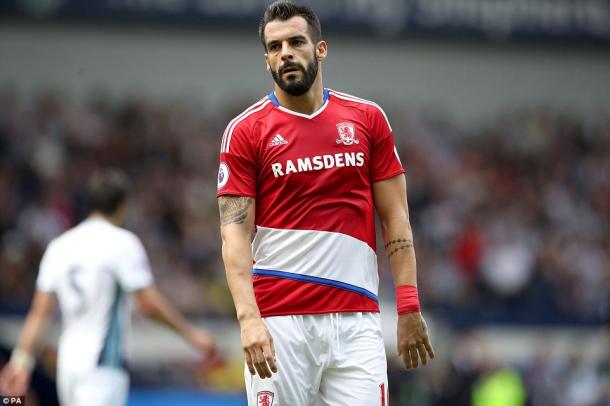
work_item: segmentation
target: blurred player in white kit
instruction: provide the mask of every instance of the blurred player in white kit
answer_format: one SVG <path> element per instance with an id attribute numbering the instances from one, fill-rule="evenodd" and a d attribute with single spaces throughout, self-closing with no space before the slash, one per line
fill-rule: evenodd
<path id="1" fill-rule="evenodd" d="M 120 227 L 126 215 L 128 184 L 127 177 L 118 170 L 107 170 L 93 174 L 87 186 L 90 214 L 84 221 L 52 241 L 47 248 L 41 262 L 32 304 L 11 359 L 0 374 L 0 393 L 7 395 L 24 395 L 28 388 L 37 346 L 55 306 L 55 297 L 59 302 L 63 322 L 58 352 L 57 385 L 60 403 L 64 406 L 124 405 L 127 401 L 129 378 L 125 370 L 125 351 L 130 320 L 130 295 L 134 296 L 142 313 L 162 322 L 180 334 L 195 347 L 208 356 L 215 352 L 214 340 L 208 332 L 194 327 L 179 313 L 155 287 L 147 256 L 141 241 L 135 234 Z"/>

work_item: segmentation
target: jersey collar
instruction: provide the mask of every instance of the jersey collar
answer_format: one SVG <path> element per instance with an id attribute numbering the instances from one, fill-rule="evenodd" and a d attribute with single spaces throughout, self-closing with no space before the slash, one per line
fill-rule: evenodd
<path id="1" fill-rule="evenodd" d="M 313 113 L 309 115 L 293 111 L 282 106 L 276 96 L 273 90 L 268 96 L 269 100 L 280 110 L 293 115 L 309 119 L 313 118 L 320 114 L 326 107 L 328 104 L 330 96 L 329 90 L 326 88 L 323 89 L 323 104 L 318 110 Z"/>

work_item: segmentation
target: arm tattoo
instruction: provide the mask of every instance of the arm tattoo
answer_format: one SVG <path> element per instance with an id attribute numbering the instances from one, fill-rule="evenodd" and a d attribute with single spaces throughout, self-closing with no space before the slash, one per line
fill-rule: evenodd
<path id="1" fill-rule="evenodd" d="M 218 201 L 219 203 L 220 219 L 222 225 L 233 224 L 231 223 L 240 224 L 244 223 L 247 216 L 249 206 L 253 203 L 253 199 L 248 197 L 236 196 L 221 196 Z"/>
<path id="2" fill-rule="evenodd" d="M 403 249 L 409 248 L 414 246 L 412 245 L 414 244 L 408 244 L 399 247 L 395 249 L 391 252 L 388 254 L 388 258 L 389 258 L 395 254 L 399 251 Z"/>
<path id="3" fill-rule="evenodd" d="M 387 249 L 390 245 L 399 243 L 403 243 L 412 244 L 412 242 L 411 240 L 403 239 L 399 238 L 399 239 L 389 241 L 389 242 L 385 244 L 384 249 Z"/>
<path id="4" fill-rule="evenodd" d="M 392 245 L 397 244 L 402 244 L 397 248 L 393 249 L 388 255 L 388 259 L 389 258 L 401 250 L 411 248 L 414 246 L 412 240 L 404 238 L 397 238 L 399 239 L 392 240 L 387 243 L 384 247 L 384 249 L 386 249 Z"/>

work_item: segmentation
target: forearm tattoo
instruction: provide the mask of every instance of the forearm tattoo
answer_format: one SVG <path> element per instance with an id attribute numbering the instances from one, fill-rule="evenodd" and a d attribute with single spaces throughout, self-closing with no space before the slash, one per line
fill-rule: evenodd
<path id="1" fill-rule="evenodd" d="M 384 249 L 386 249 L 391 245 L 401 243 L 410 243 L 412 244 L 411 240 L 403 239 L 399 238 L 399 239 L 389 241 L 389 242 L 385 244 Z"/>
<path id="2" fill-rule="evenodd" d="M 220 215 L 220 220 L 222 225 L 233 224 L 243 224 L 247 216 L 249 207 L 253 202 L 253 198 L 238 196 L 223 196 L 218 199 Z"/>
<path id="3" fill-rule="evenodd" d="M 412 240 L 404 238 L 397 238 L 399 239 L 392 240 L 385 244 L 384 249 L 392 248 L 390 249 L 392 249 L 388 254 L 388 258 L 389 258 L 401 250 L 411 248 L 413 247 L 413 243 Z"/>

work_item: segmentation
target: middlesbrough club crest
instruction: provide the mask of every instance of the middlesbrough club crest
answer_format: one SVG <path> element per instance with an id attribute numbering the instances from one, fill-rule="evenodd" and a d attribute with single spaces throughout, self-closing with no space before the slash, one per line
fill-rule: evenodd
<path id="1" fill-rule="evenodd" d="M 257 406 L 271 406 L 273 405 L 274 393 L 270 391 L 259 391 L 257 394 Z"/>
<path id="2" fill-rule="evenodd" d="M 355 127 L 353 123 L 349 122 L 343 122 L 336 124 L 339 136 L 339 139 L 336 140 L 337 144 L 351 145 L 355 144 L 359 144 L 359 140 L 355 136 Z"/>

